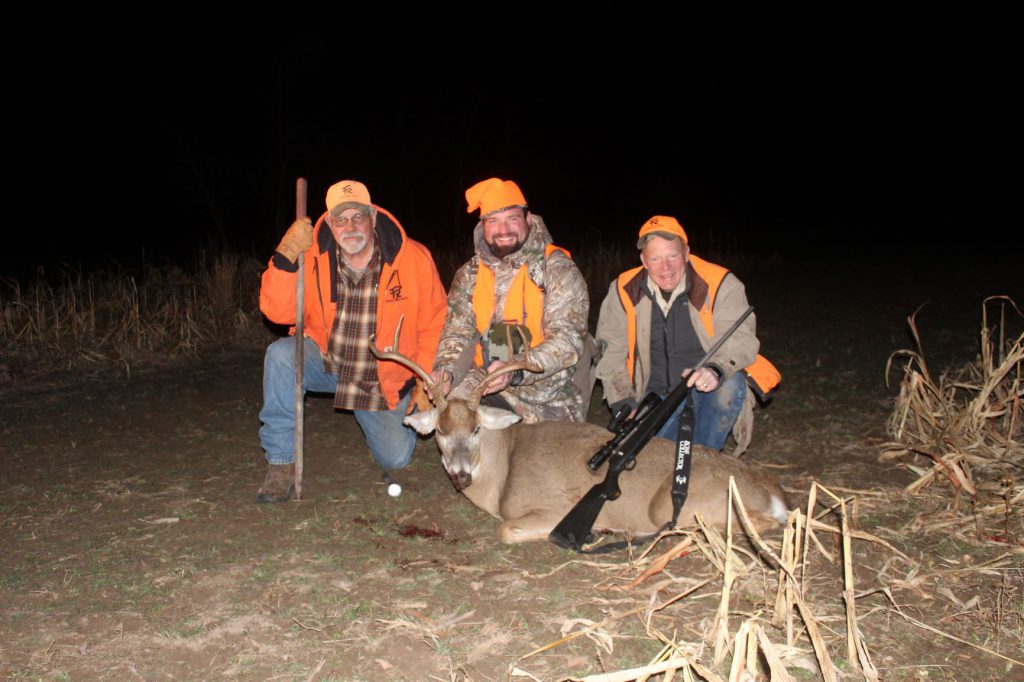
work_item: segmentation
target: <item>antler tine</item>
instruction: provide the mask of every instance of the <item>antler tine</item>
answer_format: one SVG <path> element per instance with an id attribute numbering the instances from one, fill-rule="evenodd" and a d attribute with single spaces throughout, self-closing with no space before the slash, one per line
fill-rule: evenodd
<path id="1" fill-rule="evenodd" d="M 486 376 L 474 390 L 469 399 L 472 404 L 477 405 L 482 398 L 485 390 L 495 379 L 521 369 L 536 373 L 542 372 L 543 368 L 532 360 L 529 355 L 530 348 L 522 326 L 516 324 L 516 329 L 523 343 L 523 358 L 507 364 L 491 373 Z"/>
<path id="2" fill-rule="evenodd" d="M 396 329 L 392 346 L 391 347 L 392 351 L 397 352 L 400 336 L 401 329 L 404 322 L 404 314 L 400 316 L 398 324 L 396 325 Z"/>
<path id="3" fill-rule="evenodd" d="M 397 352 L 401 329 L 405 315 L 401 316 L 396 329 L 392 350 L 388 351 L 382 350 L 376 345 L 375 334 L 369 335 L 369 349 L 373 355 L 382 360 L 392 360 L 406 367 L 419 377 L 427 388 L 436 406 L 441 409 L 445 403 L 444 396 L 441 390 L 441 385 L 433 380 L 429 373 L 424 370 L 420 365 L 411 359 Z"/>

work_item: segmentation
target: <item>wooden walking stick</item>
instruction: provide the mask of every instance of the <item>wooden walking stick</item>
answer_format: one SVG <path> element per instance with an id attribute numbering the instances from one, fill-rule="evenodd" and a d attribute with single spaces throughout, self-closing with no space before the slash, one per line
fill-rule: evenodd
<path id="1" fill-rule="evenodd" d="M 304 253 L 298 255 L 298 276 L 296 288 L 296 311 L 295 394 L 295 436 L 294 487 L 296 500 L 302 500 L 303 460 L 304 388 Z M 305 217 L 307 210 L 307 182 L 305 178 L 299 177 L 296 182 L 296 220 Z"/>

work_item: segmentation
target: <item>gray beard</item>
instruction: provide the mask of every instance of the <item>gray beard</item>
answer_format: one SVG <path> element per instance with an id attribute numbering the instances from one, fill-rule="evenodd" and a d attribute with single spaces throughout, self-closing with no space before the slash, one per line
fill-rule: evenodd
<path id="1" fill-rule="evenodd" d="M 339 242 L 339 246 L 343 252 L 349 255 L 355 255 L 364 249 L 369 240 L 363 235 L 359 235 L 359 240 L 357 245 L 351 240 L 346 240 Z"/>

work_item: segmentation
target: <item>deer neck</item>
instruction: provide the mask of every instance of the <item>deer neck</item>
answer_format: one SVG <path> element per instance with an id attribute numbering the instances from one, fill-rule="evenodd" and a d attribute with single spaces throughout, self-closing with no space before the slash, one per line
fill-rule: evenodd
<path id="1" fill-rule="evenodd" d="M 514 429 L 507 428 L 495 431 L 482 429 L 480 439 L 479 467 L 474 474 L 472 483 L 462 491 L 471 502 L 495 516 L 500 517 L 500 506 L 509 469 L 509 459 L 514 443 Z"/>

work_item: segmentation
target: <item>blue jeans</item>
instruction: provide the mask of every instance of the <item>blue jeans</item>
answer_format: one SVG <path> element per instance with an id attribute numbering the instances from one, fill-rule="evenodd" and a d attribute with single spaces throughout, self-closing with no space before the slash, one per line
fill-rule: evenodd
<path id="1" fill-rule="evenodd" d="M 697 444 L 719 451 L 724 447 L 727 438 L 733 427 L 742 407 L 747 386 L 744 374 L 738 371 L 729 379 L 721 383 L 715 391 L 704 393 L 692 390 L 695 425 L 693 441 Z M 687 400 L 684 400 L 655 436 L 674 441 L 678 438 L 679 418 Z"/>
<path id="2" fill-rule="evenodd" d="M 259 431 L 261 444 L 268 464 L 288 464 L 294 461 L 295 435 L 295 337 L 286 337 L 273 342 L 266 350 L 263 375 L 264 404 L 260 414 L 262 425 Z M 402 399 L 394 410 L 382 411 L 353 411 L 373 456 L 381 467 L 387 470 L 403 468 L 409 464 L 416 441 L 415 431 L 401 423 L 411 397 L 411 392 Z M 303 352 L 303 381 L 306 392 L 336 393 L 338 377 L 325 371 L 319 347 L 306 337 Z"/>

